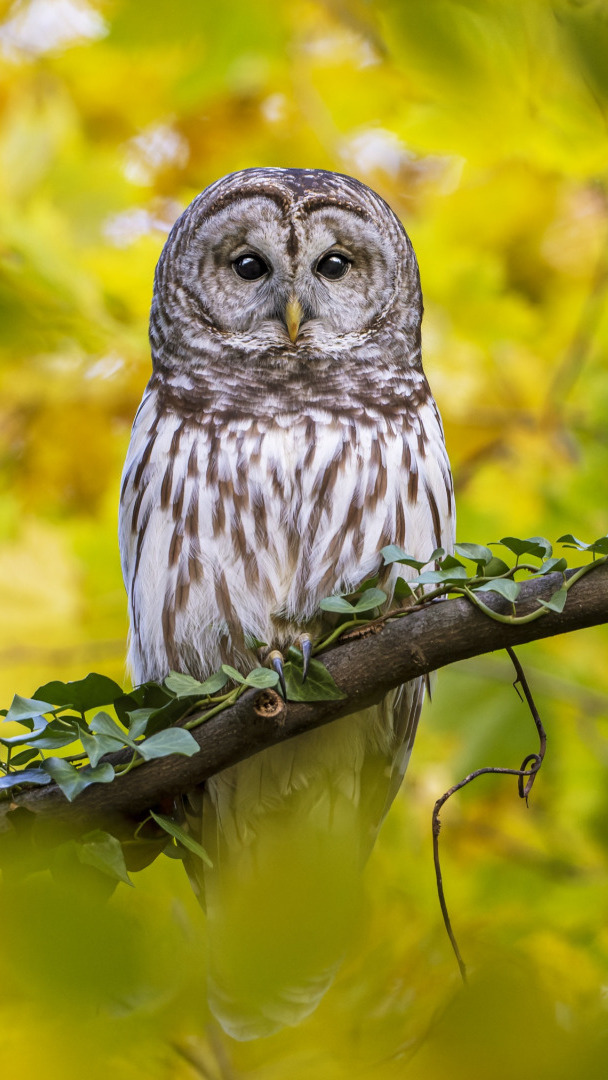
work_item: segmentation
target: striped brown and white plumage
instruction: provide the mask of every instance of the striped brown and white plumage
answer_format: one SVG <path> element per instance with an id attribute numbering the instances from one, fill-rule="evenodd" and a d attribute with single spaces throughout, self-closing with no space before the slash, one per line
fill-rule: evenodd
<path id="1" fill-rule="evenodd" d="M 380 568 L 380 548 L 394 541 L 422 559 L 436 546 L 452 546 L 454 521 L 451 477 L 439 414 L 421 366 L 420 337 L 422 302 L 416 258 L 400 222 L 380 197 L 352 178 L 318 170 L 259 168 L 229 175 L 201 193 L 174 225 L 157 267 L 150 329 L 154 370 L 134 423 L 121 491 L 120 542 L 131 624 L 130 662 L 135 680 L 162 679 L 171 668 L 203 678 L 226 661 L 242 669 L 258 664 L 253 638 L 286 649 L 304 627 L 319 627 L 318 602 L 327 594 L 352 590 Z M 309 1013 L 327 987 L 349 939 L 362 861 L 403 775 L 422 703 L 423 687 L 416 681 L 387 696 L 383 704 L 265 751 L 212 779 L 189 803 L 201 809 L 200 831 L 215 868 L 195 871 L 205 895 L 209 925 L 211 1006 L 228 1031 L 238 1039 L 266 1034 Z M 258 277 L 241 277 L 242 259 L 257 258 Z"/>

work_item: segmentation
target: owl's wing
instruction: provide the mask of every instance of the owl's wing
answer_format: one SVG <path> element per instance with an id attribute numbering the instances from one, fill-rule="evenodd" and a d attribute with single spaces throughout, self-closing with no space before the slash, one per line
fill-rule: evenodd
<path id="1" fill-rule="evenodd" d="M 393 750 L 382 774 L 378 777 L 375 770 L 367 784 L 362 784 L 362 790 L 368 800 L 365 814 L 371 823 L 369 845 L 365 858 L 370 854 L 380 828 L 400 788 L 410 760 L 425 695 L 426 683 L 424 679 L 416 679 L 399 687 L 385 698 L 378 708 L 390 714 L 394 735 Z"/>

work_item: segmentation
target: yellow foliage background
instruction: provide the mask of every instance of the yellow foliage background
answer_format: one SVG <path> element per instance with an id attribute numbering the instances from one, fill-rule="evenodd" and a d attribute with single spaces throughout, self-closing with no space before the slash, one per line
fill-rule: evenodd
<path id="1" fill-rule="evenodd" d="M 425 299 L 424 362 L 444 418 L 457 489 L 460 540 L 487 542 L 506 534 L 556 537 L 569 530 L 589 541 L 606 532 L 608 281 L 608 5 L 600 0 L 228 0 L 25 0 L 0 3 L 0 597 L 1 703 L 52 678 L 79 678 L 92 668 L 124 682 L 126 619 L 116 540 L 117 487 L 131 421 L 149 372 L 147 318 L 154 265 L 172 221 L 198 191 L 228 171 L 251 165 L 314 166 L 352 173 L 378 190 L 402 217 L 418 255 Z M 443 816 L 444 877 L 453 921 L 472 974 L 469 992 L 461 991 L 434 892 L 429 820 L 435 797 L 471 769 L 490 764 L 517 766 L 536 740 L 525 710 L 511 689 L 510 664 L 498 654 L 444 671 L 425 713 L 410 771 L 367 868 L 368 902 L 357 943 L 320 1009 L 299 1028 L 250 1045 L 233 1044 L 206 1026 L 203 921 L 179 865 L 162 858 L 104 904 L 85 886 L 8 878 L 0 902 L 2 1058 L 5 1075 L 165 1080 L 384 1077 L 428 1078 L 603 1077 L 608 1059 L 608 777 L 606 632 L 598 629 L 520 650 L 549 732 L 549 755 L 526 811 L 511 780 L 485 777 L 448 805 Z"/>

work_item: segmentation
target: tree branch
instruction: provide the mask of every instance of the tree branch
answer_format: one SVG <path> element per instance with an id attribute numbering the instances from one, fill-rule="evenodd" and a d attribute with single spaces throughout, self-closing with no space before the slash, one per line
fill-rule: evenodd
<path id="1" fill-rule="evenodd" d="M 0 803 L 0 824 L 18 806 L 56 822 L 97 825 L 103 823 L 118 835 L 132 834 L 134 822 L 152 807 L 162 804 L 220 771 L 272 745 L 379 702 L 386 692 L 402 683 L 452 663 L 503 648 L 608 622 L 608 563 L 590 572 L 572 587 L 563 614 L 549 612 L 529 623 L 510 625 L 490 619 L 464 598 L 433 603 L 402 618 L 368 625 L 322 656 L 338 686 L 348 695 L 343 700 L 285 704 L 274 691 L 248 691 L 237 703 L 191 731 L 202 751 L 188 758 L 175 755 L 146 763 L 108 784 L 91 784 L 71 804 L 55 784 L 16 794 L 11 802 Z M 562 584 L 562 574 L 552 574 L 523 583 L 517 606 L 518 616 L 536 608 L 535 597 L 546 599 Z M 483 602 L 501 614 L 511 614 L 511 606 L 498 595 L 485 593 Z M 123 751 L 103 759 L 115 763 L 129 759 Z"/>

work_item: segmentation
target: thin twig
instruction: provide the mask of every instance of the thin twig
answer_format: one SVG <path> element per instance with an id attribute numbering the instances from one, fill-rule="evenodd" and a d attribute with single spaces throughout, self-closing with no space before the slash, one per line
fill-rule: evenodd
<path id="1" fill-rule="evenodd" d="M 525 800 L 528 806 L 528 798 L 536 776 L 543 762 L 546 751 L 547 736 L 538 712 L 523 669 L 511 646 L 507 646 L 506 650 L 512 662 L 516 672 L 517 678 L 513 685 L 517 688 L 518 682 L 521 687 L 535 724 L 539 738 L 539 752 L 527 755 L 522 763 L 518 785 L 519 796 Z M 535 762 L 525 788 L 523 782 L 528 764 Z"/>
<path id="2" fill-rule="evenodd" d="M 445 927 L 456 958 L 463 983 L 467 985 L 467 970 L 452 928 L 444 892 L 439 853 L 439 837 L 441 826 L 439 815 L 442 808 L 449 798 L 481 775 L 490 774 L 512 775 L 518 777 L 518 789 L 520 797 L 525 799 L 527 804 L 532 785 L 544 759 L 546 748 L 546 734 L 521 665 L 512 648 L 508 645 L 506 649 L 515 668 L 517 677 L 514 684 L 516 690 L 518 682 L 521 687 L 535 724 L 539 737 L 539 751 L 526 756 L 520 769 L 497 767 L 484 767 L 476 770 L 454 785 L 436 801 L 432 816 L 433 853 L 438 896 Z M 527 777 L 527 782 L 524 788 L 524 781 Z"/>

